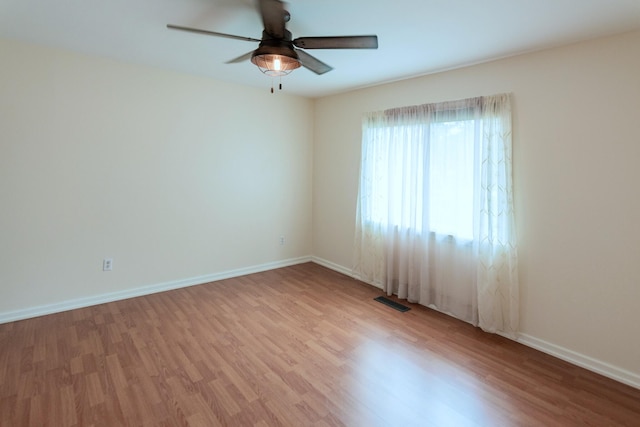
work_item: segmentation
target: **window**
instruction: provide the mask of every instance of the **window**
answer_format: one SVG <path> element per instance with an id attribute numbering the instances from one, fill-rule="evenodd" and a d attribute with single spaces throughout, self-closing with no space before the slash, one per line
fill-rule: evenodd
<path id="1" fill-rule="evenodd" d="M 363 149 L 369 153 L 363 160 L 363 182 L 367 182 L 371 205 L 363 212 L 366 221 L 419 233 L 428 232 L 455 237 L 462 240 L 473 240 L 474 206 L 477 202 L 474 184 L 478 174 L 478 155 L 480 136 L 482 132 L 482 120 L 469 118 L 471 112 L 453 110 L 439 115 L 440 121 L 416 122 L 412 121 L 390 124 L 386 120 L 382 126 L 374 123 L 365 123 Z"/>
<path id="2" fill-rule="evenodd" d="M 504 94 L 456 101 L 400 108 L 368 114 L 363 119 L 362 157 L 354 245 L 354 274 L 363 280 L 378 285 L 386 292 L 445 312 L 480 326 L 485 330 L 515 334 L 518 323 L 518 285 L 516 240 L 513 213 L 513 196 L 511 172 L 511 111 L 509 95 Z"/>

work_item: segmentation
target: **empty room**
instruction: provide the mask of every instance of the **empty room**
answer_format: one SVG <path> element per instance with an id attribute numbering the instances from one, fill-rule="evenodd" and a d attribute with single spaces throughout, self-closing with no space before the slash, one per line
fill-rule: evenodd
<path id="1" fill-rule="evenodd" d="M 640 192 L 640 2 L 627 0 L 450 1 L 278 0 L 142 0 L 135 2 L 63 2 L 0 0 L 0 426 L 640 426 Z"/>

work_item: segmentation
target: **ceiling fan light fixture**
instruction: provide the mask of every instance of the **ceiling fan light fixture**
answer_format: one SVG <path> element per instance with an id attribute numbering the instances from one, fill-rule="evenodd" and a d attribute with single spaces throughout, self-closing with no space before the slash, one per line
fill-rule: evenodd
<path id="1" fill-rule="evenodd" d="M 252 55 L 251 62 L 253 63 L 265 74 L 272 77 L 278 77 L 287 75 L 292 71 L 300 67 L 301 65 L 297 57 L 292 57 L 280 54 L 267 53 L 265 54 Z"/>

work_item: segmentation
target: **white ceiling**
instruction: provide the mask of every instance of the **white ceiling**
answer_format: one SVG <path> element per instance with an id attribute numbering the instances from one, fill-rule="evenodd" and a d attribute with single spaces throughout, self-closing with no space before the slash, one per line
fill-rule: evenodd
<path id="1" fill-rule="evenodd" d="M 288 26 L 294 37 L 375 34 L 379 37 L 379 50 L 314 50 L 308 52 L 334 67 L 334 71 L 318 76 L 302 67 L 283 79 L 284 90 L 289 93 L 315 97 L 379 83 L 402 79 L 521 53 L 640 28 L 640 0 L 290 0 L 286 8 L 292 16 Z M 165 29 L 167 23 L 261 39 L 262 24 L 253 0 L 0 0 L 0 37 L 59 47 L 79 52 L 208 76 L 221 80 L 270 89 L 271 81 L 249 62 L 228 65 L 224 62 L 257 48 L 257 43 L 201 35 Z"/>

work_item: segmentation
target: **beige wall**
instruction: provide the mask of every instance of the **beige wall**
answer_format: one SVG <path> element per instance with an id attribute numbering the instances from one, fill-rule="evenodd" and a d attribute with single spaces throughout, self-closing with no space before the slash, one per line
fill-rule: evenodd
<path id="1" fill-rule="evenodd" d="M 513 93 L 515 198 L 520 261 L 521 301 L 521 326 L 526 342 L 560 352 L 566 358 L 614 371 L 632 382 L 640 380 L 640 341 L 637 330 L 640 320 L 640 198 L 638 190 L 640 177 L 640 31 L 611 38 L 602 39 L 324 98 L 316 101 L 313 192 L 313 254 L 319 258 L 347 269 L 351 269 L 360 148 L 360 120 L 363 112 L 388 108 L 506 92 Z"/>
<path id="2" fill-rule="evenodd" d="M 1 40 L 0 43 L 0 315 L 85 298 L 307 256 L 311 253 L 311 186 L 313 101 L 304 98 L 269 92 L 270 83 L 266 78 L 264 90 L 220 83 L 212 80 Z M 114 258 L 114 271 L 102 273 L 102 258 Z M 279 245 L 279 235 L 286 237 L 286 245 Z"/>

